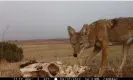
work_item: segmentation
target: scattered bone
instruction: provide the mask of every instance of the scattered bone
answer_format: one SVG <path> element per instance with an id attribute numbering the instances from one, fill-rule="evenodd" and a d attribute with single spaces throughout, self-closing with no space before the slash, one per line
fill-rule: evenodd
<path id="1" fill-rule="evenodd" d="M 36 60 L 30 60 L 30 61 L 22 63 L 21 64 L 19 67 L 21 68 L 25 68 L 24 67 L 29 65 L 32 64 L 37 63 Z"/>

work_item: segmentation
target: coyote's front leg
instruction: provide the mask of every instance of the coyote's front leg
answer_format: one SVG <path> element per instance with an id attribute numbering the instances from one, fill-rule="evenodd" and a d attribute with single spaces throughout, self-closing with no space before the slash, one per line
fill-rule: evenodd
<path id="1" fill-rule="evenodd" d="M 92 50 L 92 54 L 91 52 L 87 57 L 84 62 L 85 63 L 83 64 L 88 66 L 88 62 L 92 60 L 101 50 L 102 46 L 101 41 L 97 40 L 96 40 L 93 51 Z"/>
<path id="2" fill-rule="evenodd" d="M 108 50 L 108 42 L 106 41 L 102 41 L 102 58 L 100 67 L 98 76 L 96 77 L 100 77 L 104 75 L 103 74 L 105 70 L 107 62 Z"/>

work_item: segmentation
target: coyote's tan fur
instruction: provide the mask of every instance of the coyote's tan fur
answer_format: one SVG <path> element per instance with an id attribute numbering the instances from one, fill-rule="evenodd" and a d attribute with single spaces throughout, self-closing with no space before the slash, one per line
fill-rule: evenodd
<path id="1" fill-rule="evenodd" d="M 68 31 L 70 39 L 70 41 L 74 50 L 73 56 L 76 57 L 86 49 L 91 48 L 89 47 L 94 47 L 93 52 L 88 55 L 87 61 L 90 61 L 98 52 L 102 51 L 102 59 L 100 68 L 99 72 L 99 76 L 102 76 L 105 70 L 106 64 L 107 63 L 108 49 L 109 42 L 114 43 L 112 42 L 123 44 L 123 59 L 119 69 L 119 72 L 122 69 L 125 63 L 128 50 L 130 46 L 133 42 L 133 18 L 129 17 L 125 18 L 124 17 L 122 18 L 106 19 L 96 21 L 93 23 L 89 25 L 88 24 L 84 24 L 83 27 L 80 32 L 76 32 L 72 27 L 68 26 Z"/>

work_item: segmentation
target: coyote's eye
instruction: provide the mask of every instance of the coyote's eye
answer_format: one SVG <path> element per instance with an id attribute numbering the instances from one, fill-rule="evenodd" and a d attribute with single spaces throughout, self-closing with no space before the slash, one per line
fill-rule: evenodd
<path id="1" fill-rule="evenodd" d="M 81 45 L 83 45 L 82 41 L 80 44 Z"/>
<path id="2" fill-rule="evenodd" d="M 73 47 L 75 47 L 75 44 L 72 44 Z"/>

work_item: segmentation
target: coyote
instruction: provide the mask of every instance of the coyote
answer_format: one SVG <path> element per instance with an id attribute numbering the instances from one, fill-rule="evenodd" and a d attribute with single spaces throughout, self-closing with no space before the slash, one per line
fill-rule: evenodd
<path id="1" fill-rule="evenodd" d="M 84 24 L 82 30 L 81 28 L 80 32 L 77 32 L 70 26 L 67 27 L 70 39 L 70 42 L 72 46 L 74 51 L 73 56 L 76 57 L 80 54 L 85 50 L 91 47 L 94 47 L 93 51 L 87 57 L 87 61 L 89 61 L 101 51 L 102 51 L 102 58 L 98 76 L 103 76 L 107 62 L 108 50 L 109 43 L 113 43 L 112 44 L 113 45 L 117 44 L 122 44 L 123 46 L 123 57 L 122 62 L 118 70 L 120 72 L 122 69 L 125 63 L 127 54 L 130 47 L 133 42 L 133 17 L 119 17 L 121 18 L 108 19 L 104 19 L 98 20 L 94 22 L 89 25 L 88 24 Z M 116 43 L 114 44 L 113 44 L 114 41 Z"/>

